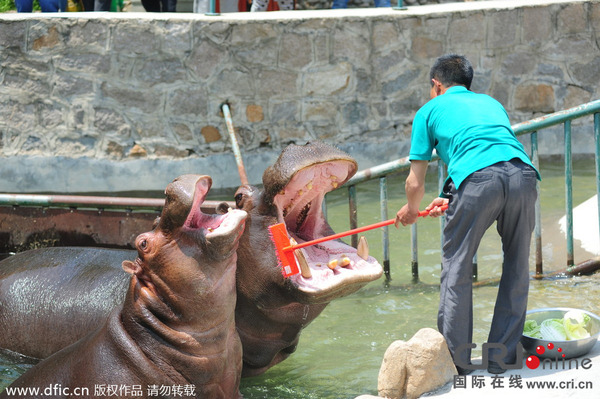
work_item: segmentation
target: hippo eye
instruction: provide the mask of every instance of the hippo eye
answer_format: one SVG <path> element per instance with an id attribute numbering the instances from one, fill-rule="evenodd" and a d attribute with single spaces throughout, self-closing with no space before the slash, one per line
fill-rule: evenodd
<path id="1" fill-rule="evenodd" d="M 239 193 L 234 197 L 236 204 L 237 208 L 241 209 L 242 207 L 242 202 L 244 195 L 245 194 Z"/>
<path id="2" fill-rule="evenodd" d="M 140 244 L 139 243 L 141 249 L 144 250 L 147 248 L 147 239 L 146 241 L 145 239 L 141 241 Z"/>

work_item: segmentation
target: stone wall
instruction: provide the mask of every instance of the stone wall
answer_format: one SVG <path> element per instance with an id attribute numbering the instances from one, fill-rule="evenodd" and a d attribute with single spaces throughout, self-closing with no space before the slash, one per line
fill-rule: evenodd
<path id="1" fill-rule="evenodd" d="M 216 187 L 235 187 L 240 183 L 220 105 L 229 102 L 250 182 L 259 183 L 263 170 L 288 143 L 318 139 L 337 144 L 357 158 L 361 169 L 406 155 L 413 113 L 428 100 L 428 74 L 431 63 L 439 55 L 449 52 L 466 53 L 477 70 L 472 90 L 491 94 L 506 106 L 513 123 L 599 98 L 600 58 L 598 31 L 600 24 L 600 3 L 593 1 L 514 1 L 510 0 L 417 6 L 401 12 L 390 9 L 359 9 L 225 14 L 217 17 L 198 14 L 103 13 L 62 15 L 0 14 L 0 155 L 0 192 L 63 192 L 161 190 L 177 175 L 190 172 L 212 174 Z M 574 151 L 589 152 L 591 132 L 574 132 Z M 541 141 L 541 153 L 558 152 L 559 133 Z"/>

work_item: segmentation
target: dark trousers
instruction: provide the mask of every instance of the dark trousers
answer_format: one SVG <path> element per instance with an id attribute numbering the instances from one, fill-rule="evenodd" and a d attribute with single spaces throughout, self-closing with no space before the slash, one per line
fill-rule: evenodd
<path id="1" fill-rule="evenodd" d="M 471 349 L 457 351 L 461 346 L 472 343 L 473 318 L 472 289 L 472 261 L 485 231 L 495 222 L 501 239 L 504 258 L 500 283 L 488 342 L 504 345 L 508 353 L 501 359 L 508 365 L 515 361 L 516 348 L 521 336 L 526 314 L 529 283 L 529 257 L 531 236 L 535 223 L 536 171 L 519 160 L 498 163 L 475 172 L 466 179 L 457 190 L 451 181 L 444 190 L 450 198 L 449 208 L 446 212 L 446 224 L 443 234 L 443 248 L 440 302 L 438 317 L 438 328 L 446 340 L 456 363 L 458 355 L 462 364 L 470 364 Z"/>
<path id="2" fill-rule="evenodd" d="M 176 12 L 176 0 L 142 0 L 142 4 L 144 8 L 147 12 Z"/>

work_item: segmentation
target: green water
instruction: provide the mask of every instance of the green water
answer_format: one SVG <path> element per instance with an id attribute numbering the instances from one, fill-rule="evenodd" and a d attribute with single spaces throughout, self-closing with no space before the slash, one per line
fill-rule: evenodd
<path id="1" fill-rule="evenodd" d="M 392 281 L 387 286 L 382 279 L 372 283 L 353 295 L 333 301 L 316 320 L 304 330 L 296 353 L 261 376 L 242 380 L 241 391 L 245 398 L 334 399 L 354 398 L 361 394 L 376 394 L 378 374 L 384 352 L 395 339 L 408 340 L 418 329 L 426 327 L 435 328 L 439 295 L 438 288 L 440 269 L 440 244 L 439 221 L 435 219 L 421 219 L 418 224 L 419 240 L 419 284 L 411 284 L 410 228 L 390 228 Z M 564 213 L 564 180 L 562 163 L 543 163 L 541 169 L 543 177 L 541 192 L 544 261 L 546 271 L 564 269 L 566 261 L 565 240 L 557 225 L 557 221 Z M 532 280 L 529 299 L 529 309 L 556 306 L 579 307 L 600 315 L 600 273 L 595 276 L 555 279 Z M 486 341 L 497 289 L 494 284 L 474 288 L 474 340 L 479 346 Z M 499 240 L 493 226 L 485 236 L 478 255 L 480 281 L 499 277 L 502 260 Z M 574 163 L 573 203 L 578 204 L 595 194 L 594 162 L 589 160 Z M 358 189 L 359 226 L 379 221 L 379 189 L 377 183 L 369 183 Z M 348 208 L 344 190 L 328 195 L 328 218 L 335 231 L 348 229 Z M 0 390 L 30 366 L 0 357 Z M 388 180 L 390 219 L 403 203 L 403 176 L 399 175 Z M 380 260 L 382 255 L 380 231 L 366 233 L 372 254 Z M 431 172 L 431 178 L 427 183 L 426 201 L 437 194 L 437 182 Z M 579 248 L 575 241 L 575 261 L 580 262 L 593 256 Z"/>

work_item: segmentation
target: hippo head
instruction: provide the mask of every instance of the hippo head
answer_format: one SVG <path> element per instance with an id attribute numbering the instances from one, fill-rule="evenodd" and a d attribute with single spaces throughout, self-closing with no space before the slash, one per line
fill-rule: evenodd
<path id="1" fill-rule="evenodd" d="M 224 280 L 232 281 L 235 277 L 236 263 L 236 250 L 244 228 L 247 213 L 242 210 L 232 210 L 223 214 L 207 214 L 202 212 L 201 206 L 212 184 L 210 176 L 192 175 L 182 175 L 168 185 L 165 191 L 166 201 L 161 216 L 153 230 L 139 235 L 136 240 L 138 256 L 135 262 L 127 261 L 123 262 L 123 269 L 134 276 L 140 292 L 145 292 L 146 297 L 157 297 L 160 301 L 170 303 L 168 308 L 193 315 L 199 311 L 192 306 L 194 298 L 205 298 L 217 289 Z M 235 303 L 235 291 L 226 294 L 233 297 L 227 301 L 230 307 Z M 231 275 L 226 280 L 222 277 L 227 274 Z"/>
<path id="2" fill-rule="evenodd" d="M 281 222 L 285 223 L 289 237 L 300 243 L 335 233 L 324 218 L 322 207 L 325 194 L 345 183 L 357 171 L 357 164 L 353 158 L 338 149 L 321 142 L 312 142 L 303 146 L 293 145 L 286 147 L 274 165 L 267 168 L 263 175 L 263 191 L 247 185 L 238 189 L 235 199 L 238 208 L 246 210 L 254 225 L 257 218 L 261 218 L 260 228 L 267 230 L 266 226 Z M 309 304 L 326 303 L 332 299 L 350 294 L 382 275 L 382 269 L 377 260 L 369 256 L 365 244 L 359 251 L 339 240 L 329 241 L 296 251 L 297 260 L 303 269 L 303 273 L 284 279 L 274 257 L 275 251 L 273 244 L 266 236 L 266 231 L 262 235 L 267 247 L 261 258 L 263 262 L 259 270 L 254 270 L 253 274 L 263 274 L 264 279 L 279 282 L 292 292 L 296 301 Z M 251 229 L 245 235 L 254 235 L 248 245 L 257 248 L 264 246 L 258 239 L 259 234 Z M 239 259 L 238 268 L 244 267 L 244 259 Z M 238 276 L 238 293 L 241 282 Z M 242 243 L 239 254 L 243 252 Z"/>

